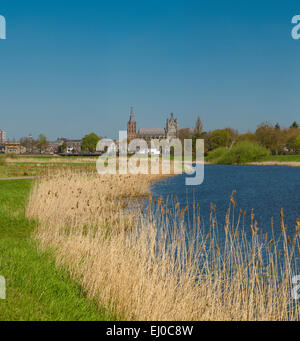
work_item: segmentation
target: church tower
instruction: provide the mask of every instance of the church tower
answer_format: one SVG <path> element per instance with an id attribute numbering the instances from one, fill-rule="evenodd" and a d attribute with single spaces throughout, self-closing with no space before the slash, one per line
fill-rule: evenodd
<path id="1" fill-rule="evenodd" d="M 135 108 L 131 107 L 130 114 L 130 118 L 127 125 L 127 135 L 128 139 L 135 139 L 137 137 L 136 128 L 136 121 L 134 115 L 134 109 Z"/>
<path id="2" fill-rule="evenodd" d="M 166 135 L 167 139 L 171 140 L 178 137 L 178 122 L 177 117 L 175 120 L 172 112 L 171 114 L 171 118 L 166 120 Z"/>

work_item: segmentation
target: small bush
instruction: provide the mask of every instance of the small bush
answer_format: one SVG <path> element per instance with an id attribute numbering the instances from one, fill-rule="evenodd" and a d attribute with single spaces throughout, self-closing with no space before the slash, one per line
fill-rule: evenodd
<path id="1" fill-rule="evenodd" d="M 209 153 L 207 160 L 219 164 L 245 164 L 251 162 L 259 161 L 266 157 L 266 156 L 270 155 L 270 151 L 264 147 L 256 143 L 247 141 L 244 141 L 237 144 L 231 149 L 227 150 L 223 148 L 219 148 Z"/>
<path id="2" fill-rule="evenodd" d="M 13 153 L 9 153 L 5 154 L 6 157 L 12 159 L 17 159 L 18 158 L 17 154 Z"/>
<path id="3" fill-rule="evenodd" d="M 6 158 L 5 155 L 1 154 L 0 157 L 0 166 L 4 166 L 6 162 Z"/>
<path id="4" fill-rule="evenodd" d="M 206 162 L 207 161 L 211 162 L 216 163 L 216 161 L 225 155 L 228 151 L 227 149 L 223 147 L 219 147 L 209 152 L 206 158 Z"/>

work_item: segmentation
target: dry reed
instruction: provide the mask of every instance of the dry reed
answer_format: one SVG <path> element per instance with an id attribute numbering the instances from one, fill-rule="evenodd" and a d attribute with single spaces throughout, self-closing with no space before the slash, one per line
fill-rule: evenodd
<path id="1" fill-rule="evenodd" d="M 216 209 L 212 204 L 209 229 L 205 230 L 202 224 L 198 204 L 193 205 L 194 218 L 188 230 L 184 218 L 190 207 L 181 208 L 176 197 L 170 196 L 170 202 L 165 202 L 160 198 L 150 198 L 148 206 L 136 205 L 134 210 L 128 208 L 128 199 L 149 194 L 149 185 L 158 176 L 132 175 L 123 176 L 115 175 L 98 176 L 85 174 L 58 174 L 38 180 L 32 191 L 27 211 L 27 216 L 40 221 L 35 236 L 43 249 L 54 249 L 58 265 L 67 267 L 72 277 L 80 282 L 88 297 L 96 300 L 100 306 L 105 305 L 114 311 L 120 319 L 131 320 L 299 320 L 298 304 L 291 296 L 295 251 L 299 249 L 297 231 L 290 246 L 281 212 L 282 248 L 274 235 L 269 238 L 262 233 L 251 211 L 250 240 L 242 225 L 246 213 L 241 209 L 235 218 L 236 204 L 233 193 L 225 220 L 224 226 L 220 227 L 216 219 Z M 218 232 L 222 227 L 225 238 L 219 238 Z M 284 253 L 279 260 L 278 252 Z"/>

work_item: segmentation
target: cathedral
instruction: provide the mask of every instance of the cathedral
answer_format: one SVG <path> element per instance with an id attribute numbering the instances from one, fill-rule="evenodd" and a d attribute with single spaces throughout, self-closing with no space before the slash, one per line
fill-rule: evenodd
<path id="1" fill-rule="evenodd" d="M 137 132 L 137 124 L 134 115 L 134 110 L 131 106 L 130 114 L 130 118 L 127 125 L 127 135 L 129 140 L 139 138 L 149 141 L 153 139 L 167 139 L 171 140 L 178 137 L 178 120 L 174 118 L 173 113 L 171 113 L 171 117 L 166 120 L 166 128 L 140 128 Z"/>

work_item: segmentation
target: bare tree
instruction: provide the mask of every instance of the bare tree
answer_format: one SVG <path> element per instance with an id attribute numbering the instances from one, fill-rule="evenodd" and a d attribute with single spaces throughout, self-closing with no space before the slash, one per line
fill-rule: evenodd
<path id="1" fill-rule="evenodd" d="M 203 130 L 203 126 L 202 122 L 200 118 L 200 116 L 198 116 L 197 119 L 195 127 L 194 132 L 196 135 L 200 135 L 201 134 Z"/>
<path id="2" fill-rule="evenodd" d="M 39 134 L 37 142 L 37 145 L 39 149 L 40 153 L 41 153 L 45 150 L 49 143 L 47 140 L 46 136 L 42 134 Z"/>

